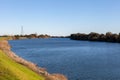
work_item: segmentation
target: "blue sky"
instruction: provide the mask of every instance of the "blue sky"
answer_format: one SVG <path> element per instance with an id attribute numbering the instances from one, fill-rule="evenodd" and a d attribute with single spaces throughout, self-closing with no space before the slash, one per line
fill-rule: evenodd
<path id="1" fill-rule="evenodd" d="M 72 33 L 79 33 L 77 32 L 84 33 L 88 33 L 93 32 L 104 33 L 109 31 L 115 33 L 119 33 L 120 31 L 120 0 L 0 0 L 0 34 L 20 34 L 21 28 L 22 25 L 24 28 L 24 34 L 36 33 L 41 34 L 60 35 L 68 35 Z"/>

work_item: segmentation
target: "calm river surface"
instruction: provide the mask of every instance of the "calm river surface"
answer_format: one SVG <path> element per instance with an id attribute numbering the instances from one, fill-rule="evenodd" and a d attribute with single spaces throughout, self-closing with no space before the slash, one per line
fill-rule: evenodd
<path id="1" fill-rule="evenodd" d="M 42 67 L 46 68 L 48 72 L 53 73 L 59 73 L 63 74 L 67 76 L 69 80 L 120 80 L 120 45 L 119 43 L 115 43 L 97 42 L 81 41 L 77 41 L 71 40 L 67 38 L 50 38 L 48 39 L 35 39 L 17 40 L 12 40 L 8 42 L 12 45 L 12 50 L 18 55 L 22 57 L 27 60 L 31 61 L 37 64 Z"/>

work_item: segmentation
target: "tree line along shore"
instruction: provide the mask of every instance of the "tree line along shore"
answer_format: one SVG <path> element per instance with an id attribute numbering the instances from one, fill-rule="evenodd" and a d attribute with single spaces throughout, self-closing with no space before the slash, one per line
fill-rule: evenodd
<path id="1" fill-rule="evenodd" d="M 88 34 L 82 33 L 76 33 L 72 34 L 69 36 L 52 36 L 45 34 L 36 35 L 38 34 L 32 34 L 26 35 L 28 34 L 24 35 L 15 35 L 11 36 L 7 35 L 0 36 L 0 40 L 13 40 L 22 39 L 26 39 L 41 38 L 70 38 L 72 40 L 77 40 L 90 41 L 94 41 L 105 42 L 109 42 L 120 43 L 120 33 L 118 34 L 110 32 L 108 32 L 104 34 L 100 34 L 95 32 L 92 32 Z"/>
<path id="2" fill-rule="evenodd" d="M 4 35 L 0 36 L 2 39 L 13 40 L 22 39 L 26 39 L 39 38 L 50 38 L 50 35 L 44 34 L 36 35 L 38 34 L 27 34 L 23 35 L 11 35 L 13 36 L 9 35 Z"/>
<path id="3" fill-rule="evenodd" d="M 40 38 L 69 38 L 69 36 L 52 36 L 45 34 L 39 34 L 41 35 L 33 34 L 27 34 L 23 35 L 11 35 L 13 36 L 9 35 L 4 35 L 0 36 L 0 40 L 14 40 L 23 39 L 27 39 Z"/>
<path id="4" fill-rule="evenodd" d="M 70 35 L 70 39 L 74 40 L 78 40 L 89 41 L 94 41 L 105 42 L 109 42 L 120 43 L 120 32 L 119 34 L 115 34 L 114 32 L 114 34 L 110 32 L 108 32 L 105 34 L 100 34 L 98 33 L 92 32 L 88 34 L 82 33 L 78 33 L 72 34 Z"/>

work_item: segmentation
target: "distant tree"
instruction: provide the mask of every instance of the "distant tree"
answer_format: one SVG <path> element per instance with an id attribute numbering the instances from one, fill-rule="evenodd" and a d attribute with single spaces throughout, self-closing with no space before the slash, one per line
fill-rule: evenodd
<path id="1" fill-rule="evenodd" d="M 20 35 L 14 35 L 14 38 L 15 40 L 20 38 Z"/>
<path id="2" fill-rule="evenodd" d="M 76 40 L 88 40 L 88 35 L 83 33 L 81 34 L 82 33 L 78 33 L 76 34 L 71 34 L 70 38 Z"/>
<path id="3" fill-rule="evenodd" d="M 41 34 L 42 35 L 38 35 L 38 38 L 49 38 L 51 36 L 46 34 L 45 35 Z"/>
<path id="4" fill-rule="evenodd" d="M 111 41 L 113 42 L 117 42 L 118 40 L 118 35 L 116 34 L 112 34 Z"/>
<path id="5" fill-rule="evenodd" d="M 97 41 L 98 40 L 100 35 L 98 33 L 92 32 L 91 32 L 88 37 L 88 40 L 93 41 Z"/>
<path id="6" fill-rule="evenodd" d="M 37 38 L 37 34 L 30 34 L 30 38 Z"/>
<path id="7" fill-rule="evenodd" d="M 110 37 L 112 37 L 112 33 L 111 32 L 107 32 L 106 35 L 106 41 L 108 42 L 112 42 L 112 38 Z"/>
<path id="8" fill-rule="evenodd" d="M 106 37 L 104 34 L 100 34 L 98 40 L 99 41 L 105 41 Z"/>
<path id="9" fill-rule="evenodd" d="M 120 32 L 117 39 L 117 43 L 118 41 L 120 44 Z"/>

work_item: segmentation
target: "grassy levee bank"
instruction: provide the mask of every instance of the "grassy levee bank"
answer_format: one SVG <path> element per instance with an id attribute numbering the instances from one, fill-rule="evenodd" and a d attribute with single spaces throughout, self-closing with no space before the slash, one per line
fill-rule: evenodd
<path id="1" fill-rule="evenodd" d="M 6 51 L 10 49 L 10 47 L 11 46 L 7 45 L 6 41 L 0 41 L 0 80 L 45 80 L 45 78 L 44 77 L 39 75 L 31 70 L 25 66 L 18 63 L 15 62 L 17 61 L 15 61 L 5 54 L 7 53 L 3 52 L 6 50 Z"/>
<path id="2" fill-rule="evenodd" d="M 0 40 L 0 80 L 67 80 L 67 79 L 64 75 L 58 74 L 50 74 L 43 68 L 38 67 L 37 65 L 31 62 L 27 61 L 22 58 L 18 56 L 14 53 L 11 50 L 11 48 L 9 44 L 8 45 L 8 41 L 4 40 Z"/>
<path id="3" fill-rule="evenodd" d="M 1 49 L 0 51 L 0 80 L 44 80 L 46 79 L 42 76 L 40 76 L 26 67 L 17 63 L 11 59 L 7 56 L 5 54 Z"/>

